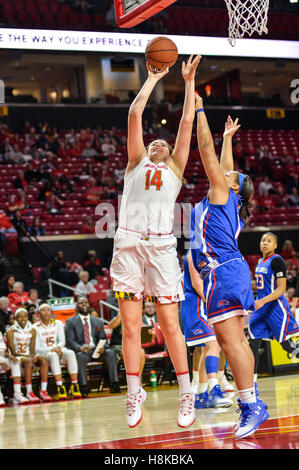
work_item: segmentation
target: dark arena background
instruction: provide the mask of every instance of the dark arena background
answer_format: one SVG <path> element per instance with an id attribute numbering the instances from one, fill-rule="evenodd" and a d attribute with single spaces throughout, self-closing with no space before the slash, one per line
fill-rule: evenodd
<path id="1" fill-rule="evenodd" d="M 0 5 L 0 254 L 0 314 L 3 344 L 7 345 L 6 332 L 15 321 L 14 314 L 18 307 L 26 307 L 31 323 L 38 321 L 38 306 L 47 301 L 51 306 L 53 319 L 63 322 L 75 315 L 79 297 L 85 293 L 95 317 L 101 320 L 109 343 L 113 334 L 111 322 L 119 308 L 113 295 L 109 271 L 127 161 L 127 120 L 129 108 L 147 77 L 144 53 L 147 43 L 156 36 L 169 36 L 178 46 L 179 57 L 176 63 L 154 89 L 143 115 L 143 137 L 146 145 L 158 137 L 174 145 L 184 100 L 184 82 L 181 75 L 181 62 L 191 54 L 203 54 L 196 75 L 196 89 L 203 98 L 205 110 L 213 136 L 216 152 L 220 158 L 224 125 L 228 115 L 239 119 L 241 127 L 233 138 L 233 153 L 236 167 L 251 175 L 254 183 L 253 215 L 239 238 L 239 247 L 250 267 L 253 291 L 256 295 L 255 268 L 260 257 L 260 238 L 269 230 L 278 237 L 277 251 L 287 264 L 287 288 L 284 295 L 295 317 L 299 321 L 298 289 L 299 259 L 299 5 L 298 0 L 270 0 L 267 28 L 268 34 L 245 36 L 232 47 L 228 41 L 229 18 L 225 0 L 178 0 L 159 7 L 156 0 L 139 1 L 144 8 L 148 2 L 156 6 L 147 18 L 135 25 L 116 18 L 113 0 L 8 0 Z M 0 408 L 0 449 L 106 449 L 108 457 L 117 449 L 159 449 L 178 456 L 181 450 L 197 463 L 198 451 L 204 449 L 299 449 L 299 358 L 284 351 L 276 340 L 261 342 L 258 376 L 260 392 L 269 406 L 270 418 L 248 439 L 234 440 L 233 425 L 237 418 L 237 393 L 229 365 L 225 366 L 225 375 L 236 391 L 231 394 L 234 404 L 229 408 L 196 410 L 196 422 L 186 431 L 176 426 L 178 384 L 163 336 L 158 350 L 145 349 L 145 362 L 142 379 L 149 398 L 143 409 L 143 420 L 135 429 L 128 429 L 125 420 L 126 375 L 122 356 L 117 361 L 118 386 L 111 384 L 106 363 L 100 359 L 87 364 L 88 391 L 77 399 L 71 391 L 72 383 L 66 367 L 62 366 L 62 380 L 68 395 L 61 400 L 52 372 L 48 376 L 48 393 L 53 401 L 22 405 L 14 402 L 10 369 L 2 366 L 0 373 L 3 402 Z M 175 210 L 175 232 L 181 269 L 189 246 L 189 212 L 207 193 L 209 185 L 199 154 L 194 124 L 188 163 L 184 175 L 187 181 L 178 197 Z M 41 384 L 39 367 L 34 367 L 32 375 L 33 392 L 39 397 Z M 130 15 L 134 19 L 140 6 L 137 2 L 126 0 Z M 194 348 L 188 348 L 191 381 Z M 21 377 L 21 390 L 26 396 L 26 382 Z M 299 348 L 299 340 L 294 337 L 292 341 Z M 87 281 L 81 281 L 87 271 Z"/>

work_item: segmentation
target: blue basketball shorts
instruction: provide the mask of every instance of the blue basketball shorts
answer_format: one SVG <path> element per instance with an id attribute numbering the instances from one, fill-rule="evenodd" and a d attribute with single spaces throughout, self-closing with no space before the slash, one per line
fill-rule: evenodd
<path id="1" fill-rule="evenodd" d="M 287 300 L 282 296 L 278 299 L 268 303 L 256 311 L 252 313 L 249 321 L 248 332 L 251 339 L 264 339 L 271 340 L 275 338 L 279 343 L 281 343 L 294 336 L 299 336 L 299 326 L 291 312 Z"/>
<path id="2" fill-rule="evenodd" d="M 251 277 L 249 268 L 247 262 L 242 258 L 237 258 L 224 263 L 212 270 L 204 280 L 204 293 L 206 301 L 207 314 L 209 325 L 237 315 L 247 315 L 247 310 L 254 310 L 254 298 L 251 286 Z"/>
<path id="3" fill-rule="evenodd" d="M 188 346 L 205 346 L 206 342 L 216 339 L 213 327 L 208 324 L 205 304 L 199 296 L 195 293 L 186 291 L 185 294 L 185 300 L 182 301 L 181 306 L 181 314 L 185 339 Z"/>

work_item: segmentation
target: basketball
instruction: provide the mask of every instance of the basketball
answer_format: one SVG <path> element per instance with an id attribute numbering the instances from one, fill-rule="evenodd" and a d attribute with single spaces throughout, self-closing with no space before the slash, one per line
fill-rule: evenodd
<path id="1" fill-rule="evenodd" d="M 161 36 L 153 39 L 148 44 L 146 48 L 145 55 L 146 59 L 149 63 L 154 72 L 157 70 L 162 71 L 169 67 L 173 66 L 177 60 L 178 56 L 178 50 L 176 44 L 171 40 L 165 37 Z"/>

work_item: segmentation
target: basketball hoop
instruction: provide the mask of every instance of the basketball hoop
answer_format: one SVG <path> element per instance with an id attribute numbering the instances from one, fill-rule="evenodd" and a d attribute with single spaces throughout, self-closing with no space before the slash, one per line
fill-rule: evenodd
<path id="1" fill-rule="evenodd" d="M 246 34 L 250 36 L 256 31 L 260 36 L 263 33 L 268 34 L 267 24 L 269 4 L 269 0 L 225 0 L 229 16 L 229 43 L 233 46 L 236 44 L 236 39 L 241 38 Z"/>

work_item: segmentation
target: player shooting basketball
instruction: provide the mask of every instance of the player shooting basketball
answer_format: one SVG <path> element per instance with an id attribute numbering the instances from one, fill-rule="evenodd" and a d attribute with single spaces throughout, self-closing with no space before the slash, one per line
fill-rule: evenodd
<path id="1" fill-rule="evenodd" d="M 194 97 L 195 87 L 195 72 L 202 56 L 198 55 L 193 59 L 192 55 L 187 62 L 182 64 L 182 76 L 185 82 L 185 101 L 174 149 L 163 140 L 154 140 L 146 150 L 143 139 L 142 115 L 151 93 L 159 80 L 166 76 L 168 69 L 154 74 L 147 63 L 148 77 L 134 101 L 130 107 L 128 119 L 128 163 L 124 180 L 124 187 L 118 228 L 114 241 L 114 252 L 110 271 L 115 293 L 118 298 L 123 327 L 123 352 L 128 387 L 127 402 L 127 422 L 130 427 L 136 426 L 142 419 L 141 406 L 146 397 L 145 391 L 139 387 L 139 363 L 141 340 L 142 299 L 148 296 L 155 300 L 158 320 L 166 340 L 170 356 L 177 375 L 180 389 L 180 409 L 178 417 L 178 426 L 187 427 L 193 423 L 195 418 L 188 367 L 185 342 L 179 326 L 178 313 L 178 302 L 183 299 L 182 275 L 177 257 L 176 248 L 177 241 L 173 233 L 174 205 L 181 188 L 183 175 L 188 160 L 195 109 Z"/>

